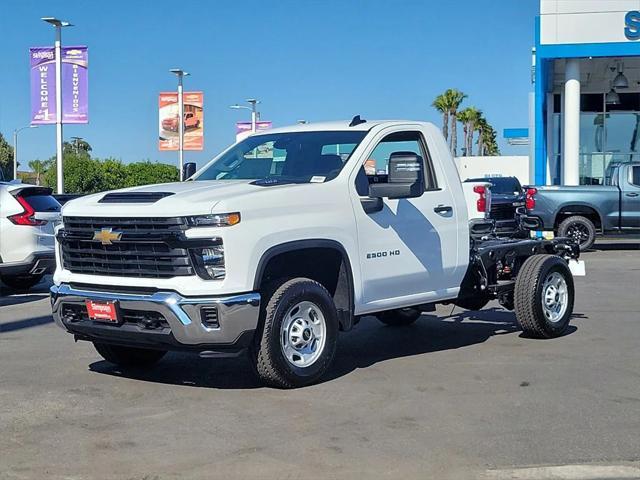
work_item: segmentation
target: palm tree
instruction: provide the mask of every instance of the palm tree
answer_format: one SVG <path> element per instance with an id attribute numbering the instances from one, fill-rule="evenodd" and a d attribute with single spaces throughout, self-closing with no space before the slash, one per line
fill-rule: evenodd
<path id="1" fill-rule="evenodd" d="M 457 149 L 457 119 L 458 109 L 463 100 L 468 96 L 457 89 L 447 89 L 444 94 L 449 108 L 449 116 L 451 120 L 451 126 L 450 149 L 452 156 L 456 157 Z"/>
<path id="2" fill-rule="evenodd" d="M 51 165 L 49 161 L 44 161 L 37 159 L 28 162 L 28 166 L 33 170 L 36 175 L 36 185 L 40 185 L 41 174 L 45 172 Z"/>
<path id="3" fill-rule="evenodd" d="M 476 128 L 474 129 L 478 132 L 477 149 L 477 156 L 483 156 L 485 150 L 484 145 L 484 141 L 485 137 L 484 133 L 487 129 L 489 127 L 488 123 L 484 117 L 485 116 L 481 116 L 476 123 Z"/>
<path id="4" fill-rule="evenodd" d="M 447 99 L 445 98 L 445 94 L 440 94 L 433 100 L 432 106 L 442 114 L 442 132 L 445 140 L 448 140 L 449 110 L 449 107 L 447 103 Z"/>
<path id="5" fill-rule="evenodd" d="M 482 115 L 482 111 L 472 106 L 466 108 L 457 114 L 458 120 L 463 124 L 464 140 L 464 156 L 470 156 L 473 154 L 472 149 L 474 133 L 475 133 L 477 123 Z"/>

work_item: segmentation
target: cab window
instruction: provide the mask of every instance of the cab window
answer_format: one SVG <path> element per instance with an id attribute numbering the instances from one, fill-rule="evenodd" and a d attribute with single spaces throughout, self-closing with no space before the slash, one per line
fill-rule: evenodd
<path id="1" fill-rule="evenodd" d="M 387 135 L 374 149 L 364 163 L 363 169 L 369 183 L 387 183 L 389 158 L 393 153 L 402 152 L 407 152 L 414 153 L 419 156 L 424 160 L 425 170 L 425 182 L 426 190 L 438 189 L 436 179 L 430 159 L 428 155 L 422 135 L 418 132 L 411 132 L 398 132 Z M 367 187 L 361 179 L 358 188 L 358 194 L 363 195 Z"/>

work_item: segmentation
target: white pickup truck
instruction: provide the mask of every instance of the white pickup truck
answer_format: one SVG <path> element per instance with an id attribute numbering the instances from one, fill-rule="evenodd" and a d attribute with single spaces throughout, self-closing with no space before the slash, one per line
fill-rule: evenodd
<path id="1" fill-rule="evenodd" d="M 194 174 L 193 164 L 186 165 L 186 182 L 142 187 L 92 195 L 70 201 L 63 207 L 63 223 L 57 230 L 57 267 L 51 292 L 55 322 L 79 339 L 91 341 L 106 360 L 124 366 L 150 366 L 171 349 L 198 351 L 202 356 L 232 356 L 248 353 L 260 378 L 267 384 L 287 388 L 306 385 L 318 380 L 333 361 L 339 330 L 350 330 L 362 316 L 373 315 L 389 326 L 409 325 L 438 303 L 453 303 L 468 309 L 480 309 L 493 298 L 515 313 L 520 326 L 530 336 L 551 337 L 565 333 L 573 310 L 574 284 L 569 264 L 577 262 L 578 246 L 562 239 L 503 240 L 495 238 L 486 222 L 477 222 L 470 233 L 465 195 L 455 166 L 440 131 L 433 124 L 410 121 L 365 121 L 356 116 L 352 121 L 298 125 L 255 134 L 230 147 Z"/>

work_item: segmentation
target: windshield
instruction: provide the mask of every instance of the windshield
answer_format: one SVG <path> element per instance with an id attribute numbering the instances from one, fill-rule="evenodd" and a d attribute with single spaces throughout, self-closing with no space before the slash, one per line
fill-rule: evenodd
<path id="1" fill-rule="evenodd" d="M 514 177 L 492 177 L 488 178 L 478 178 L 465 180 L 468 182 L 488 182 L 492 184 L 491 191 L 496 194 L 508 194 L 510 195 L 522 193 L 522 188 L 518 179 Z"/>
<path id="2" fill-rule="evenodd" d="M 268 184 L 322 182 L 330 180 L 337 176 L 352 153 L 367 133 L 366 131 L 317 131 L 315 132 L 299 132 L 279 133 L 251 136 L 235 145 L 213 163 L 203 169 L 194 179 L 195 181 L 210 180 L 257 180 L 259 184 Z"/>

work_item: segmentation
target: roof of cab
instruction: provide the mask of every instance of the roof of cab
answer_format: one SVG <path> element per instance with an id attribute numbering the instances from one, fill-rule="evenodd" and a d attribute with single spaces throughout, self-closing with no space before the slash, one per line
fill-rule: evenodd
<path id="1" fill-rule="evenodd" d="M 274 133 L 316 131 L 367 131 L 376 126 L 384 124 L 389 126 L 401 124 L 422 124 L 426 122 L 406 120 L 367 120 L 364 122 L 350 127 L 351 120 L 343 120 L 341 121 L 322 122 L 312 123 L 298 124 L 270 129 L 258 133 L 263 133 L 267 134 Z"/>

